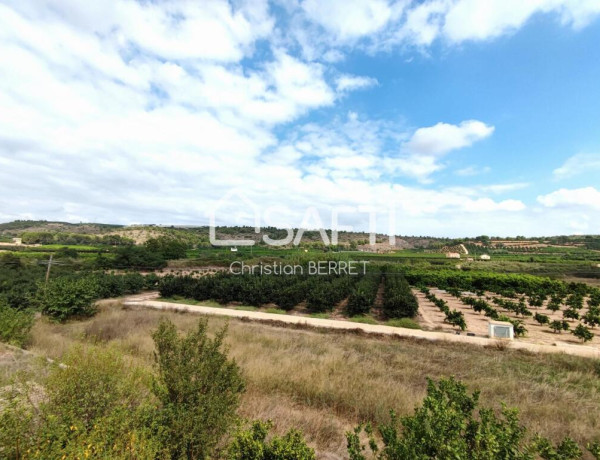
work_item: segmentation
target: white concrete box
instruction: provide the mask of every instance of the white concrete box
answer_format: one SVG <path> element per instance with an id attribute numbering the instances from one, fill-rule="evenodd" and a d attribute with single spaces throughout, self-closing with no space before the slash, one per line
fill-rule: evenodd
<path id="1" fill-rule="evenodd" d="M 512 324 L 508 322 L 494 321 L 490 321 L 489 326 L 488 333 L 490 338 L 514 339 L 514 329 Z"/>

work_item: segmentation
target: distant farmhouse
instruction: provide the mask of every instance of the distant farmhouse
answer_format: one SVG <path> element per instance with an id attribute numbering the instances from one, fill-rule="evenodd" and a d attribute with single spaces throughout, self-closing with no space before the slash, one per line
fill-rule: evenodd
<path id="1" fill-rule="evenodd" d="M 480 260 L 490 260 L 491 258 L 488 254 L 484 254 L 480 256 Z"/>

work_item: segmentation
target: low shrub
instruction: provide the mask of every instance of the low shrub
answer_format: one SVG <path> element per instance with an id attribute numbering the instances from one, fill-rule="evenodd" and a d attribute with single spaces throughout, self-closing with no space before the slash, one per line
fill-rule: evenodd
<path id="1" fill-rule="evenodd" d="M 156 345 L 156 356 L 157 376 L 153 379 L 152 390 L 159 403 L 154 416 L 155 424 L 160 428 L 158 435 L 161 443 L 172 459 L 189 458 L 207 458 L 220 440 L 230 429 L 237 420 L 236 412 L 245 386 L 240 369 L 234 361 L 228 359 L 223 343 L 227 329 L 220 330 L 212 340 L 207 335 L 207 320 L 199 321 L 196 330 L 180 338 L 174 325 L 168 321 L 162 321 L 152 336 Z"/>
<path id="2" fill-rule="evenodd" d="M 265 422 L 259 421 L 255 421 L 249 429 L 238 432 L 235 436 L 228 449 L 228 460 L 313 460 L 316 458 L 314 450 L 307 446 L 301 432 L 293 429 L 281 437 L 274 436 L 267 442 L 267 436 L 272 424 L 270 421 Z"/>
<path id="3" fill-rule="evenodd" d="M 346 432 L 348 453 L 351 460 L 365 460 L 366 447 L 361 443 L 363 429 L 369 441 L 369 447 L 376 459 L 384 460 L 397 459 L 454 459 L 469 460 L 494 459 L 532 460 L 539 457 L 549 460 L 575 460 L 581 458 L 582 451 L 572 439 L 567 437 L 562 442 L 555 446 L 546 439 L 539 436 L 528 437 L 526 428 L 520 424 L 517 410 L 503 407 L 499 414 L 491 408 L 479 407 L 479 392 L 468 393 L 465 385 L 451 378 L 436 382 L 429 380 L 427 394 L 421 406 L 415 409 L 414 415 L 399 418 L 391 411 L 391 422 L 380 426 L 378 430 L 383 446 L 379 445 L 371 425 L 357 427 L 354 431 Z M 593 455 L 596 444 L 590 444 L 590 451 Z"/>
<path id="4" fill-rule="evenodd" d="M 19 347 L 24 347 L 27 343 L 29 339 L 29 334 L 34 322 L 34 317 L 33 312 L 26 310 L 18 310 L 10 306 L 0 299 L 0 341 Z"/>

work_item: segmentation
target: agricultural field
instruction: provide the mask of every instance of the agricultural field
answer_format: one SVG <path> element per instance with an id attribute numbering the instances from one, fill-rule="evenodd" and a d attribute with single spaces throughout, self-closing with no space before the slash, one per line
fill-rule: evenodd
<path id="1" fill-rule="evenodd" d="M 436 330 L 471 341 L 467 334 L 486 336 L 489 319 L 513 322 L 519 341 L 577 349 L 600 348 L 599 329 L 600 288 L 589 260 L 534 262 L 514 260 L 470 261 L 447 260 L 442 253 L 423 248 L 406 248 L 386 253 L 322 247 L 315 243 L 301 248 L 213 248 L 190 242 L 195 232 L 171 229 L 154 233 L 141 245 L 120 236 L 120 244 L 68 244 L 59 231 L 41 246 L 20 248 L 0 254 L 0 341 L 10 344 L 0 348 L 0 383 L 5 392 L 14 387 L 15 378 L 26 378 L 36 398 L 43 398 L 44 386 L 57 384 L 55 362 L 66 362 L 75 371 L 83 356 L 98 369 L 81 370 L 86 378 L 95 378 L 95 371 L 118 372 L 106 362 L 135 363 L 136 372 L 124 370 L 136 385 L 135 393 L 158 409 L 149 381 L 155 370 L 155 332 L 165 318 L 181 333 L 190 333 L 198 323 L 195 315 L 137 309 L 122 300 L 133 295 L 184 304 L 353 322 L 350 331 L 314 330 L 301 326 L 279 326 L 213 316 L 208 327 L 212 338 L 222 325 L 228 323 L 227 347 L 241 371 L 246 387 L 235 415 L 245 420 L 273 420 L 272 435 L 285 437 L 292 429 L 299 429 L 318 459 L 349 458 L 348 446 L 360 439 L 346 436 L 364 421 L 381 427 L 392 421 L 389 410 L 409 416 L 433 390 L 426 378 L 432 378 L 440 385 L 455 385 L 447 379 L 454 375 L 462 382 L 453 392 L 481 390 L 481 403 L 499 413 L 503 403 L 520 409 L 520 421 L 528 430 L 527 443 L 542 435 L 548 451 L 561 441 L 595 449 L 600 416 L 597 360 L 577 356 L 516 351 L 490 340 L 485 346 L 462 343 L 439 343 L 411 338 L 359 335 L 360 323 L 393 326 L 394 334 L 407 335 L 403 328 L 420 337 Z M 77 440 L 64 434 L 71 444 L 50 444 L 56 453 L 78 448 Z M 310 263 L 336 267 L 334 273 L 310 274 Z M 242 263 L 260 268 L 255 273 L 232 273 Z M 338 268 L 358 260 L 360 269 L 350 274 Z M 585 278 L 575 276 L 572 267 L 585 267 L 592 275 Z M 276 272 L 283 265 L 302 268 L 298 273 Z M 0 439 L 10 448 L 14 435 Z M 124 446 L 119 458 L 128 458 Z M 140 423 L 134 417 L 125 423 Z M 47 272 L 50 255 L 54 261 Z M 153 423 L 165 423 L 159 416 Z"/>
<path id="2" fill-rule="evenodd" d="M 450 309 L 462 313 L 465 323 L 464 333 L 471 333 L 476 336 L 487 337 L 490 317 L 485 315 L 485 311 L 481 310 L 478 313 L 470 303 L 475 302 L 485 303 L 498 312 L 498 318 L 505 315 L 506 319 L 518 322 L 520 327 L 526 329 L 515 339 L 520 341 L 550 345 L 570 345 L 579 346 L 583 341 L 571 333 L 580 325 L 586 327 L 592 336 L 584 345 L 596 347 L 600 350 L 600 330 L 597 323 L 600 319 L 597 308 L 582 307 L 578 312 L 579 317 L 589 319 L 591 324 L 577 318 L 564 317 L 568 307 L 561 305 L 558 310 L 548 308 L 549 301 L 544 301 L 542 306 L 533 306 L 525 301 L 526 307 L 532 314 L 516 314 L 515 308 L 507 309 L 519 304 L 513 299 L 496 294 L 487 292 L 481 297 L 471 293 L 458 292 L 458 297 L 444 290 L 430 289 L 429 294 L 446 303 Z M 440 330 L 453 333 L 457 331 L 457 327 L 446 320 L 446 316 L 432 300 L 428 298 L 427 294 L 415 289 L 414 292 L 419 302 L 419 310 L 418 323 L 426 330 Z M 551 326 L 555 321 L 561 323 L 561 329 L 554 330 Z M 564 320 L 567 324 L 568 329 L 562 329 Z"/>

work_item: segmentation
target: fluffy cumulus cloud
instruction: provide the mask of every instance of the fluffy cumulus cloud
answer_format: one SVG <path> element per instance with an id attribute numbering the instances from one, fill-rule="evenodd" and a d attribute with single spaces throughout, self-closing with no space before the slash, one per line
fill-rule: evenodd
<path id="1" fill-rule="evenodd" d="M 470 146 L 474 143 L 491 135 L 495 128 L 477 120 L 462 121 L 459 125 L 454 125 L 441 122 L 433 126 L 417 129 L 406 145 L 407 150 L 414 154 L 434 157 L 444 155 L 450 151 Z"/>
<path id="2" fill-rule="evenodd" d="M 440 122 L 433 126 L 420 128 L 415 131 L 406 142 L 402 144 L 401 150 L 405 155 L 393 161 L 398 169 L 406 174 L 411 175 L 423 182 L 428 182 L 430 175 L 446 167 L 440 162 L 440 158 L 453 151 L 467 147 L 490 136 L 494 131 L 494 127 L 477 120 L 468 120 L 456 125 Z"/>
<path id="3" fill-rule="evenodd" d="M 600 191 L 593 187 L 582 187 L 584 188 L 572 189 L 568 189 L 562 188 L 548 194 L 539 196 L 537 200 L 544 206 L 550 208 L 587 208 L 595 210 L 600 210 Z"/>
<path id="4" fill-rule="evenodd" d="M 364 229 L 369 218 L 357 210 L 369 207 L 385 213 L 393 203 L 396 207 L 397 232 L 423 234 L 478 234 L 493 226 L 499 233 L 512 234 L 517 223 L 527 226 L 525 203 L 505 194 L 518 189 L 502 183 L 470 188 L 435 187 L 435 175 L 451 164 L 453 152 L 473 146 L 491 136 L 495 128 L 484 121 L 470 120 L 412 128 L 397 120 L 371 119 L 356 113 L 329 115 L 355 91 L 371 91 L 379 82 L 370 75 L 354 75 L 338 68 L 350 44 L 370 51 L 406 43 L 424 46 L 444 37 L 450 41 L 490 38 L 516 29 L 535 13 L 554 13 L 566 26 L 583 27 L 598 10 L 596 2 L 536 0 L 535 7 L 512 5 L 522 13 L 506 10 L 499 1 L 488 5 L 507 19 L 495 23 L 484 10 L 465 20 L 467 32 L 453 32 L 452 23 L 465 17 L 467 0 L 388 1 L 384 0 L 326 2 L 285 0 L 274 7 L 265 0 L 156 1 L 120 0 L 92 2 L 81 0 L 0 0 L 0 51 L 4 64 L 0 68 L 0 219 L 39 218 L 126 223 L 205 223 L 207 210 L 231 189 L 238 189 L 260 207 L 279 206 L 288 210 L 279 214 L 298 226 L 306 207 L 313 206 L 326 213 L 334 206 L 353 206 L 350 222 Z M 567 205 L 567 190 L 538 199 L 542 207 Z M 243 202 L 222 223 L 245 215 Z"/>

